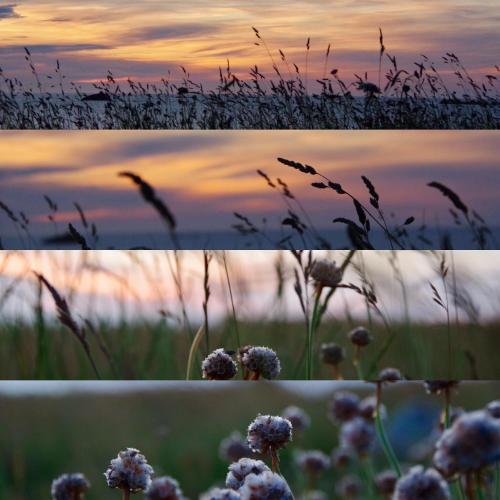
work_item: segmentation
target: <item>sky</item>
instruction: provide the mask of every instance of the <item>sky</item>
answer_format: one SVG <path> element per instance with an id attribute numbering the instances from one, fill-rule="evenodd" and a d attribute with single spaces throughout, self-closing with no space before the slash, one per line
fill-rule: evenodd
<path id="1" fill-rule="evenodd" d="M 450 225 L 449 202 L 439 192 L 426 186 L 431 180 L 444 183 L 461 195 L 465 203 L 476 210 L 495 226 L 500 203 L 498 197 L 500 144 L 496 132 L 456 131 L 406 131 L 397 133 L 378 131 L 276 131 L 271 134 L 260 131 L 227 131 L 223 133 L 204 131 L 163 131 L 153 132 L 131 131 L 44 131 L 5 131 L 0 136 L 0 200 L 16 213 L 22 211 L 30 219 L 29 230 L 33 234 L 44 238 L 62 232 L 69 222 L 81 229 L 80 217 L 73 202 L 83 207 L 88 220 L 95 223 L 101 235 L 114 234 L 142 235 L 155 232 L 164 233 L 164 226 L 155 211 L 143 201 L 134 185 L 116 174 L 125 170 L 138 174 L 150 183 L 175 215 L 179 232 L 211 233 L 215 231 L 233 231 L 231 227 L 236 221 L 232 212 L 243 213 L 259 224 L 265 216 L 267 228 L 279 227 L 287 208 L 279 194 L 268 186 L 255 170 L 260 169 L 274 179 L 278 177 L 285 181 L 318 228 L 333 228 L 332 220 L 336 217 L 353 217 L 353 207 L 348 199 L 329 190 L 318 190 L 310 187 L 313 178 L 281 164 L 275 158 L 282 157 L 312 165 L 367 203 L 369 198 L 360 176 L 367 175 L 377 187 L 386 216 L 395 213 L 398 224 L 411 215 L 421 222 L 425 218 L 429 224 Z M 13 237 L 17 230 L 0 209 L 0 238 Z M 58 206 L 54 225 L 48 218 L 50 211 L 44 195 L 49 196 Z"/>
<path id="2" fill-rule="evenodd" d="M 98 321 L 98 317 L 108 321 L 158 319 L 160 309 L 168 312 L 173 320 L 180 317 L 181 311 L 171 268 L 176 269 L 173 251 L 25 251 L 0 253 L 0 297 L 6 294 L 0 305 L 0 312 L 6 318 L 32 319 L 38 291 L 35 273 L 42 273 L 69 300 L 74 313 Z M 391 321 L 404 321 L 405 310 L 400 285 L 394 278 L 393 265 L 399 268 L 407 290 L 410 317 L 414 320 L 428 322 L 445 322 L 445 313 L 434 302 L 429 282 L 445 297 L 442 281 L 437 271 L 443 256 L 450 270 L 449 286 L 457 287 L 458 292 L 468 297 L 477 308 L 480 321 L 498 317 L 498 300 L 500 296 L 500 251 L 462 251 L 444 252 L 400 251 L 395 254 L 389 251 L 357 252 L 344 277 L 344 283 L 362 284 L 356 269 L 364 265 L 367 278 L 374 284 L 379 306 Z M 223 260 L 225 256 L 238 318 L 256 321 L 286 317 L 301 320 L 301 310 L 293 288 L 296 263 L 290 252 L 226 251 L 212 253 L 209 269 L 210 298 L 209 313 L 211 322 L 219 321 L 231 313 Z M 203 251 L 181 251 L 179 257 L 184 303 L 192 323 L 202 322 L 203 284 Z M 350 290 L 340 290 L 329 306 L 329 313 L 338 318 L 346 317 L 346 307 L 353 318 L 366 319 L 366 305 L 362 297 Z M 312 256 L 317 259 L 326 258 L 340 264 L 346 256 L 346 251 L 315 251 Z M 280 262 L 283 270 L 284 284 L 283 302 L 276 300 L 277 281 L 276 266 Z M 48 313 L 55 314 L 54 305 L 48 294 L 44 294 L 44 307 Z M 466 318 L 459 310 L 459 318 Z"/>
<path id="3" fill-rule="evenodd" d="M 256 64 L 268 71 L 272 67 L 265 47 L 255 45 L 256 39 L 252 27 L 258 28 L 274 58 L 279 61 L 278 49 L 283 49 L 289 61 L 305 67 L 306 39 L 311 36 L 309 74 L 314 78 L 323 76 L 325 48 L 332 43 L 333 51 L 326 69 L 340 69 L 339 76 L 349 79 L 354 72 L 376 72 L 378 67 L 378 28 L 383 28 L 388 53 L 396 56 L 403 66 L 411 65 L 423 52 L 440 65 L 440 57 L 447 52 L 453 52 L 460 56 L 473 74 L 488 74 L 498 61 L 500 3 L 496 0 L 418 0 L 407 2 L 388 0 L 278 0 L 271 2 L 256 0 L 191 1 L 165 0 L 92 0 L 83 3 L 78 0 L 8 0 L 0 3 L 0 25 L 2 36 L 0 48 L 0 66 L 8 75 L 31 81 L 30 71 L 24 59 L 24 47 L 28 47 L 41 74 L 52 74 L 58 58 L 68 79 L 82 84 L 102 80 L 110 69 L 117 78 L 130 78 L 157 82 L 171 71 L 174 77 L 179 76 L 179 65 L 185 66 L 196 80 L 209 85 L 218 79 L 218 66 L 225 67 L 227 58 L 239 76 L 247 74 L 249 68 Z M 44 80 L 44 86 L 52 82 Z"/>

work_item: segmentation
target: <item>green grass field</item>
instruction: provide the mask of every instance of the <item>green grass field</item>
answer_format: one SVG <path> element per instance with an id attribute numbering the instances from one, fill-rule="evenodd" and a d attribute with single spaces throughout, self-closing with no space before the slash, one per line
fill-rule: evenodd
<path id="1" fill-rule="evenodd" d="M 377 371 L 388 366 L 398 367 L 409 379 L 440 378 L 452 377 L 463 379 L 500 379 L 500 367 L 491 361 L 491 353 L 498 345 L 498 323 L 482 326 L 461 325 L 451 329 L 451 360 L 448 364 L 448 338 L 446 325 L 392 324 L 389 335 L 382 325 L 373 325 L 374 342 L 362 352 L 365 377 L 391 334 L 394 340 L 387 352 L 375 366 Z M 113 325 L 99 324 L 98 329 L 110 352 L 111 362 L 102 352 L 96 338 L 90 338 L 90 343 L 100 375 L 105 379 L 184 379 L 193 332 L 174 330 L 163 321 L 158 323 Z M 54 323 L 36 326 L 13 323 L 0 325 L 0 378 L 8 379 L 94 379 L 95 375 L 80 345 L 70 331 Z M 303 351 L 305 344 L 304 325 L 300 323 L 276 322 L 238 323 L 238 332 L 241 344 L 264 345 L 274 349 L 280 358 L 282 367 L 281 379 L 304 379 Z M 314 344 L 315 361 L 313 379 L 332 379 L 332 370 L 319 360 L 319 347 L 322 342 L 336 341 L 346 347 L 347 358 L 341 365 L 343 378 L 352 379 L 358 376 L 352 362 L 353 348 L 345 335 L 353 325 L 343 322 L 328 322 L 321 326 Z M 237 344 L 234 324 L 230 321 L 209 331 L 209 350 L 221 347 L 236 350 Z M 191 378 L 201 378 L 200 364 L 206 348 L 202 341 Z"/>

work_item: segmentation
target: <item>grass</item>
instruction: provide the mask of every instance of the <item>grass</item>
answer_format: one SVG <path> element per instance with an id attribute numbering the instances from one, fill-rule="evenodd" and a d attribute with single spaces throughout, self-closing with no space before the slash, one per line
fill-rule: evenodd
<path id="1" fill-rule="evenodd" d="M 72 393 L 61 396 L 15 397 L 0 396 L 1 411 L 0 416 L 0 458 L 4 466 L 0 471 L 0 500 L 47 498 L 52 479 L 64 472 L 82 471 L 93 484 L 85 498 L 89 500 L 119 498 L 119 493 L 106 487 L 103 472 L 117 452 L 127 446 L 139 447 L 156 470 L 157 475 L 170 474 L 178 480 L 186 496 L 194 498 L 214 484 L 221 484 L 226 474 L 228 463 L 218 455 L 219 443 L 235 429 L 245 434 L 247 425 L 259 412 L 278 415 L 290 404 L 301 406 L 311 418 L 311 426 L 301 433 L 280 453 L 282 473 L 297 496 L 307 487 L 307 479 L 295 466 L 295 457 L 298 450 L 317 449 L 329 454 L 337 444 L 339 428 L 327 418 L 326 408 L 334 389 L 305 398 L 303 391 L 295 393 L 292 386 L 265 383 L 220 385 L 208 391 L 202 386 L 182 383 L 168 389 L 119 393 Z M 388 409 L 389 418 L 384 423 L 399 459 L 407 464 L 417 462 L 429 465 L 429 451 L 417 458 L 411 450 L 417 450 L 416 444 L 432 439 L 442 403 L 440 396 L 426 395 L 421 383 L 388 385 L 384 390 L 383 402 Z M 453 395 L 453 405 L 469 410 L 480 408 L 498 395 L 498 384 L 494 382 L 482 383 L 462 383 Z M 355 460 L 350 469 L 329 469 L 318 478 L 315 487 L 326 492 L 329 498 L 336 499 L 335 486 L 348 472 L 362 478 L 362 462 Z M 372 475 L 390 467 L 381 449 L 377 448 L 371 455 Z M 366 384 L 353 389 L 362 397 L 373 394 L 373 386 Z M 419 421 L 412 420 L 412 412 L 418 407 Z M 81 428 L 86 428 L 83 440 Z M 347 388 L 336 386 L 335 391 Z"/>
<path id="2" fill-rule="evenodd" d="M 93 89 L 104 101 L 96 103 L 86 99 L 89 95 L 75 82 L 68 83 L 58 60 L 56 75 L 40 75 L 30 50 L 26 47 L 26 60 L 32 74 L 34 85 L 29 85 L 0 71 L 0 125 L 6 129 L 498 129 L 500 124 L 500 95 L 498 85 L 499 66 L 494 66 L 490 73 L 479 79 L 474 79 L 454 53 L 446 53 L 441 60 L 442 68 L 425 56 L 420 56 L 411 67 L 401 68 L 396 57 L 389 54 L 380 33 L 378 74 L 369 78 L 365 71 L 348 82 L 339 69 L 330 67 L 331 45 L 325 52 L 323 68 L 315 71 L 321 75 L 313 80 L 313 71 L 309 64 L 310 38 L 306 45 L 305 69 L 288 60 L 284 50 L 271 50 L 259 30 L 254 28 L 257 41 L 269 57 L 270 71 L 254 66 L 246 76 L 234 74 L 228 62 L 227 67 L 219 69 L 219 81 L 215 90 L 207 90 L 183 68 L 180 78 L 174 79 L 169 75 L 157 83 L 119 82 L 111 72 Z"/>
<path id="3" fill-rule="evenodd" d="M 102 379 L 185 379 L 191 341 L 185 332 L 171 327 L 164 322 L 108 324 L 103 322 L 96 325 L 111 351 L 111 365 L 94 338 L 89 341 Z M 50 321 L 43 332 L 49 343 L 41 365 L 36 346 L 40 332 L 31 324 L 4 322 L 0 327 L 2 333 L 0 337 L 0 377 L 6 379 L 95 379 L 95 373 L 80 346 L 65 328 Z M 432 325 L 412 324 L 409 332 L 406 324 L 392 324 L 395 339 L 383 359 L 375 365 L 378 370 L 386 366 L 397 366 L 410 378 L 445 378 L 449 377 L 448 366 L 442 361 L 448 359 L 447 324 Z M 490 362 L 491 351 L 499 347 L 498 330 L 500 323 L 494 322 L 477 327 L 462 325 L 453 329 L 453 343 L 454 377 L 466 379 L 498 379 L 500 375 L 499 367 Z M 239 327 L 242 344 L 266 345 L 278 352 L 282 367 L 281 379 L 306 379 L 302 354 L 304 329 L 300 322 L 264 322 L 256 323 L 240 322 Z M 358 374 L 350 359 L 354 354 L 345 334 L 353 324 L 340 321 L 327 321 L 319 329 L 313 351 L 314 356 L 313 379 L 332 379 L 332 369 L 319 361 L 319 345 L 323 342 L 336 341 L 347 349 L 349 357 L 341 366 L 341 375 L 347 379 L 358 379 Z M 231 320 L 211 330 L 211 345 L 233 349 L 237 347 L 232 339 Z M 366 367 L 382 348 L 389 337 L 379 325 L 373 329 L 375 340 L 363 354 Z M 199 359 L 193 365 L 191 379 L 201 379 Z M 409 349 L 409 335 L 421 346 L 420 352 Z"/>

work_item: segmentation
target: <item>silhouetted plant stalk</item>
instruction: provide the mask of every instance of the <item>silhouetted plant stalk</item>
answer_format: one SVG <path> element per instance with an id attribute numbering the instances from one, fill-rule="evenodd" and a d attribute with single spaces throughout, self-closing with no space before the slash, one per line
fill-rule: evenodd
<path id="1" fill-rule="evenodd" d="M 208 309 L 208 304 L 210 296 L 209 273 L 209 269 L 210 263 L 212 259 L 212 254 L 204 249 L 203 253 L 204 275 L 203 284 L 204 296 L 203 305 L 202 303 L 204 318 L 205 341 L 206 355 L 208 355 L 210 351 L 209 332 Z"/>
<path id="2" fill-rule="evenodd" d="M 47 289 L 50 293 L 56 306 L 58 318 L 61 324 L 68 328 L 74 335 L 81 345 L 92 367 L 97 378 L 101 379 L 96 364 L 91 353 L 89 344 L 86 337 L 86 333 L 85 329 L 79 326 L 73 318 L 67 302 L 42 274 L 35 273 L 38 279 Z"/>

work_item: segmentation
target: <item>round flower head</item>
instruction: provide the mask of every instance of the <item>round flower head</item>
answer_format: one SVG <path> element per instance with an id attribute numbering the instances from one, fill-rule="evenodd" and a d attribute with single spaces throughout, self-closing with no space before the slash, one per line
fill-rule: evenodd
<path id="1" fill-rule="evenodd" d="M 329 365 L 336 366 L 340 364 L 345 358 L 345 351 L 342 347 L 337 344 L 333 343 L 323 343 L 320 348 L 321 358 L 322 362 Z"/>
<path id="2" fill-rule="evenodd" d="M 345 468 L 353 461 L 354 457 L 352 451 L 349 449 L 344 447 L 340 447 L 333 450 L 331 454 L 331 461 L 335 469 Z"/>
<path id="3" fill-rule="evenodd" d="M 212 488 L 212 489 L 205 493 L 200 496 L 200 500 L 239 500 L 242 498 L 238 492 L 231 489 Z"/>
<path id="4" fill-rule="evenodd" d="M 229 471 L 226 478 L 226 487 L 237 491 L 243 484 L 246 477 L 250 474 L 258 475 L 271 469 L 263 462 L 259 460 L 255 460 L 248 458 L 241 458 L 238 462 L 234 463 L 229 466 Z"/>
<path id="5" fill-rule="evenodd" d="M 290 421 L 292 425 L 293 431 L 303 431 L 310 426 L 310 419 L 308 415 L 300 408 L 296 406 L 289 406 L 282 411 L 282 417 Z"/>
<path id="6" fill-rule="evenodd" d="M 425 385 L 426 391 L 430 394 L 440 394 L 445 391 L 449 391 L 457 386 L 459 382 L 451 380 L 452 381 L 442 380 L 430 380 L 424 382 L 424 387 Z"/>
<path id="7" fill-rule="evenodd" d="M 321 288 L 326 287 L 334 288 L 338 286 L 342 279 L 342 270 L 336 265 L 335 261 L 325 260 L 314 260 L 311 265 L 310 274 L 314 281 L 316 286 Z"/>
<path id="8" fill-rule="evenodd" d="M 486 410 L 490 415 L 491 416 L 496 419 L 500 419 L 500 400 L 496 400 L 491 402 L 487 405 Z"/>
<path id="9" fill-rule="evenodd" d="M 348 337 L 352 344 L 358 347 L 364 347 L 370 344 L 372 337 L 370 333 L 366 328 L 362 327 L 358 327 L 348 332 Z"/>
<path id="10" fill-rule="evenodd" d="M 132 448 L 128 448 L 119 452 L 117 458 L 111 460 L 110 465 L 104 474 L 106 478 L 107 483 L 110 488 L 119 488 L 127 491 L 136 492 L 145 490 L 148 486 L 151 480 L 151 476 L 154 472 L 153 468 L 148 464 L 145 456 L 141 454 L 139 450 Z"/>
<path id="11" fill-rule="evenodd" d="M 237 366 L 229 354 L 226 353 L 224 349 L 221 348 L 214 351 L 203 360 L 202 365 L 203 378 L 210 380 L 228 380 L 234 377 L 237 372 Z"/>
<path id="12" fill-rule="evenodd" d="M 377 409 L 377 400 L 376 396 L 368 396 L 362 400 L 359 404 L 359 415 L 364 418 L 370 421 L 376 417 L 375 413 Z M 379 404 L 378 410 L 380 414 L 381 418 L 385 418 L 387 412 L 385 407 L 383 404 Z"/>
<path id="13" fill-rule="evenodd" d="M 361 417 L 357 417 L 341 425 L 340 440 L 342 446 L 351 449 L 361 456 L 367 455 L 372 449 L 375 443 L 376 433 L 373 424 Z"/>
<path id="14" fill-rule="evenodd" d="M 242 500 L 293 500 L 293 495 L 287 483 L 283 477 L 270 471 L 267 471 L 258 475 L 254 474 L 251 474 L 246 477 L 243 485 L 239 491 Z"/>
<path id="15" fill-rule="evenodd" d="M 248 370 L 253 373 L 255 378 L 261 376 L 266 379 L 271 380 L 276 378 L 279 376 L 281 369 L 280 361 L 275 352 L 269 348 L 260 346 L 256 347 L 249 346 L 240 350 L 240 356 L 241 364 Z"/>
<path id="16" fill-rule="evenodd" d="M 359 498 L 361 494 L 362 489 L 362 485 L 360 481 L 354 476 L 349 475 L 342 478 L 336 485 L 336 492 L 339 497 L 346 499 L 352 499 Z"/>
<path id="17" fill-rule="evenodd" d="M 328 412 L 330 419 L 336 423 L 341 423 L 350 420 L 358 415 L 359 411 L 359 398 L 355 393 L 347 392 L 339 392 L 335 393 L 332 399 L 329 403 Z"/>
<path id="18" fill-rule="evenodd" d="M 90 486 L 90 484 L 84 475 L 80 473 L 73 473 L 69 474 L 64 474 L 53 480 L 51 490 L 51 495 L 53 500 L 77 500 L 83 498 L 83 494 L 87 491 Z"/>
<path id="19" fill-rule="evenodd" d="M 176 479 L 166 476 L 153 479 L 145 492 L 145 497 L 149 500 L 183 500 L 183 494 Z"/>
<path id="20" fill-rule="evenodd" d="M 298 454 L 297 459 L 297 464 L 300 469 L 305 473 L 311 476 L 319 476 L 323 472 L 327 470 L 330 466 L 330 460 L 328 456 L 324 453 L 318 450 L 313 450 L 309 451 L 305 451 Z"/>
<path id="21" fill-rule="evenodd" d="M 410 469 L 407 474 L 401 477 L 396 483 L 393 500 L 446 500 L 450 499 L 450 494 L 448 484 L 436 470 L 432 469 L 424 470 L 423 466 L 415 466 Z"/>
<path id="22" fill-rule="evenodd" d="M 262 415 L 258 415 L 254 421 L 249 425 L 247 439 L 250 448 L 255 452 L 266 454 L 273 450 L 277 450 L 285 446 L 292 438 L 292 426 L 289 420 L 278 416 Z"/>
<path id="23" fill-rule="evenodd" d="M 219 454 L 222 459 L 231 462 L 236 462 L 242 458 L 247 457 L 251 457 L 253 454 L 252 450 L 249 448 L 248 444 L 243 437 L 239 432 L 235 431 L 229 436 L 222 440 L 219 449 Z"/>
<path id="24" fill-rule="evenodd" d="M 487 413 L 480 410 L 462 415 L 456 420 L 451 427 L 444 432 L 437 442 L 433 459 L 435 467 L 447 478 L 458 473 L 478 472 L 500 459 L 500 422 L 492 417 Z"/>
<path id="25" fill-rule="evenodd" d="M 398 369 L 394 368 L 386 368 L 382 370 L 381 370 L 379 374 L 378 380 L 383 383 L 394 383 L 403 380 L 403 377 L 401 373 Z"/>
<path id="26" fill-rule="evenodd" d="M 398 479 L 397 474 L 392 470 L 386 470 L 376 475 L 374 480 L 376 492 L 380 495 L 386 498 L 390 498 L 394 492 L 396 483 Z"/>

